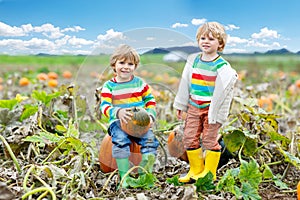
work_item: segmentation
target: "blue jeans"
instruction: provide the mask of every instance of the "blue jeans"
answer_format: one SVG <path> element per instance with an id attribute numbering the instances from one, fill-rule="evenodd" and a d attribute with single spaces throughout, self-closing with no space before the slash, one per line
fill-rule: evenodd
<path id="1" fill-rule="evenodd" d="M 119 120 L 114 122 L 109 126 L 108 133 L 112 138 L 112 144 L 113 142 L 112 151 L 112 157 L 117 158 L 125 158 L 129 157 L 130 153 L 130 148 L 131 140 L 135 141 L 137 144 L 141 146 L 141 154 L 145 154 L 150 153 L 156 155 L 158 146 L 159 146 L 159 143 L 151 129 L 146 133 L 143 137 L 139 138 L 131 136 L 124 132 L 121 128 L 120 122 Z"/>

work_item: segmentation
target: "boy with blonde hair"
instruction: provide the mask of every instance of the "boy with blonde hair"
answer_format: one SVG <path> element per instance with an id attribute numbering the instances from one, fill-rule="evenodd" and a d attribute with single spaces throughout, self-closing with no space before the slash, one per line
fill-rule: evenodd
<path id="1" fill-rule="evenodd" d="M 225 46 L 227 37 L 224 27 L 217 22 L 208 22 L 199 27 L 196 36 L 198 45 L 202 52 L 195 54 L 189 56 L 183 71 L 177 95 L 175 96 L 174 106 L 177 110 L 177 115 L 178 119 L 182 119 L 182 113 L 187 112 L 184 131 L 184 142 L 190 166 L 189 172 L 184 176 L 179 178 L 179 181 L 185 183 L 204 177 L 210 171 L 213 175 L 215 181 L 217 168 L 221 154 L 221 147 L 218 142 L 218 131 L 227 118 L 233 96 L 233 91 L 234 85 L 237 79 L 237 73 L 223 57 L 217 53 L 222 52 Z"/>
<path id="2" fill-rule="evenodd" d="M 154 97 L 151 92 L 149 85 L 140 78 L 133 75 L 140 61 L 140 58 L 137 52 L 131 47 L 127 45 L 120 45 L 111 56 L 110 61 L 110 65 L 113 69 L 115 73 L 115 77 L 104 83 L 101 93 L 101 103 L 100 108 L 102 113 L 109 118 L 109 124 L 108 133 L 112 138 L 113 147 L 112 148 L 112 155 L 116 160 L 121 180 L 129 169 L 129 165 L 130 145 L 132 140 L 141 146 L 142 160 L 140 164 L 143 168 L 146 164 L 150 173 L 152 172 L 153 164 L 150 167 L 148 162 L 151 156 L 151 161 L 155 157 L 159 143 L 151 129 L 149 129 L 147 133 L 140 138 L 133 137 L 124 132 L 121 128 L 120 121 L 124 123 L 131 119 L 132 115 L 129 108 L 136 107 L 142 107 L 148 112 L 152 124 L 155 120 L 156 116 L 155 108 L 156 104 Z M 125 177 L 125 182 L 120 186 L 127 189 L 128 185 L 126 181 L 129 177 Z"/>

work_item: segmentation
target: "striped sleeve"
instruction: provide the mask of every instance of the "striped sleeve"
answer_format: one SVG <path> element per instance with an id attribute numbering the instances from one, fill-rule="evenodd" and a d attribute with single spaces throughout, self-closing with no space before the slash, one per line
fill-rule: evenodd
<path id="1" fill-rule="evenodd" d="M 143 100 L 145 104 L 145 108 L 146 110 L 153 118 L 154 120 L 156 117 L 156 112 L 155 108 L 156 106 L 156 102 L 154 97 L 148 84 L 144 83 L 144 88 L 143 86 L 142 94 Z"/>
<path id="2" fill-rule="evenodd" d="M 112 89 L 107 81 L 103 86 L 101 93 L 101 102 L 100 107 L 101 111 L 104 115 L 110 119 L 115 118 L 116 120 L 117 116 L 117 113 L 120 108 L 118 107 L 114 107 L 112 103 Z"/>

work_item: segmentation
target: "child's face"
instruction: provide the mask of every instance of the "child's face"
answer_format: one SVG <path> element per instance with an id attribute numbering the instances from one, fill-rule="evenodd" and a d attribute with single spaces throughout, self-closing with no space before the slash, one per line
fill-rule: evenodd
<path id="1" fill-rule="evenodd" d="M 116 77 L 118 82 L 126 82 L 130 80 L 136 67 L 134 63 L 129 60 L 117 60 L 116 65 L 115 63 L 115 67 Z"/>
<path id="2" fill-rule="evenodd" d="M 207 35 L 201 35 L 201 36 L 198 42 L 199 47 L 202 51 L 204 55 L 205 54 L 212 55 L 217 54 L 218 48 L 221 46 L 217 38 L 214 37 L 211 32 Z"/>

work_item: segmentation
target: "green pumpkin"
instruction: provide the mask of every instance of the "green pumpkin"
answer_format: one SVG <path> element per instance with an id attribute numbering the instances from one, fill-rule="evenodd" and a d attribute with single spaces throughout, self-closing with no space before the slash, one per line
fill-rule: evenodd
<path id="1" fill-rule="evenodd" d="M 121 121 L 121 129 L 128 134 L 135 137 L 141 137 L 149 130 L 150 126 L 150 117 L 148 113 L 144 108 L 138 107 L 134 107 L 129 111 L 132 113 L 132 116 L 131 120 L 127 121 L 127 124 Z"/>

